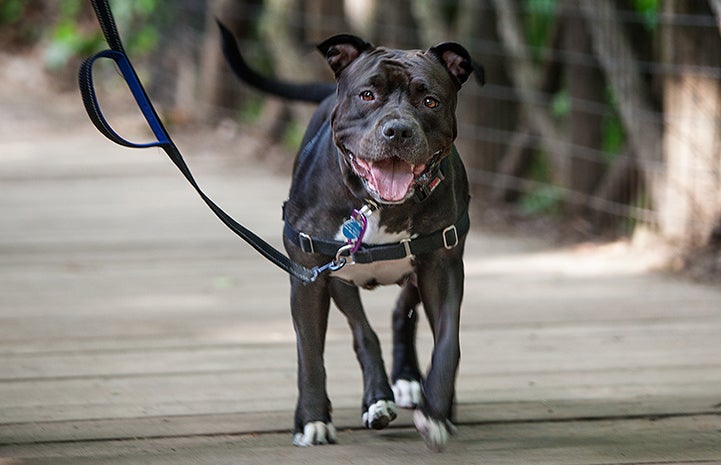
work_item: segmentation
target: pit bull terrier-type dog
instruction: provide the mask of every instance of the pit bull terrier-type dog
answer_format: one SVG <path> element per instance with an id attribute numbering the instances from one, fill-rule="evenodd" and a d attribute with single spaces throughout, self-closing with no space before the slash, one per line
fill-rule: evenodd
<path id="1" fill-rule="evenodd" d="M 225 56 L 236 73 L 250 84 L 280 96 L 321 102 L 309 125 L 295 163 L 289 197 L 284 206 L 284 245 L 291 259 L 307 267 L 319 266 L 332 260 L 344 266 L 308 285 L 291 277 L 291 312 L 297 339 L 298 385 L 294 445 L 303 446 L 336 442 L 326 384 L 324 345 L 331 299 L 347 318 L 353 334 L 354 348 L 363 372 L 362 422 L 367 428 L 383 429 L 396 417 L 396 407 L 415 408 L 413 421 L 430 449 L 441 450 L 454 428 L 451 422 L 455 379 L 460 356 L 459 323 L 464 277 L 462 257 L 468 224 L 469 191 L 465 169 L 453 145 L 457 132 L 455 112 L 458 91 L 475 67 L 466 49 L 455 43 L 442 43 L 424 52 L 376 47 L 352 35 L 336 35 L 318 46 L 336 76 L 336 85 L 301 85 L 266 79 L 248 67 L 239 52 L 233 36 L 221 26 Z M 362 306 L 358 289 L 396 283 L 403 287 L 393 312 L 393 364 L 390 385 L 381 354 L 381 347 Z M 424 378 L 419 369 L 415 346 L 417 307 L 422 302 L 435 339 L 430 368 Z"/>

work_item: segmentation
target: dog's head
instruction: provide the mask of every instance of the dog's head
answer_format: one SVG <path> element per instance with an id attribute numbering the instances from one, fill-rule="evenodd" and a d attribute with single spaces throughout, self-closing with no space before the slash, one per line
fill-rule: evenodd
<path id="1" fill-rule="evenodd" d="M 419 178 L 449 154 L 457 134 L 455 111 L 458 91 L 474 69 L 469 53 L 460 45 L 450 42 L 437 45 L 424 52 L 416 50 L 409 51 L 375 47 L 359 38 L 349 35 L 338 35 L 327 40 L 318 47 L 335 73 L 338 87 L 338 100 L 332 115 L 332 125 L 335 143 L 341 153 L 343 171 L 351 171 L 360 179 L 371 197 L 382 203 L 401 203 L 413 196 Z"/>

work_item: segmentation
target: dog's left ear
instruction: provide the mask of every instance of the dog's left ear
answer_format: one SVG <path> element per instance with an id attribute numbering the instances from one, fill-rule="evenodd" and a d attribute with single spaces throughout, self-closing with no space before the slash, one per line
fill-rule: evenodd
<path id="1" fill-rule="evenodd" d="M 432 53 L 445 67 L 449 73 L 455 80 L 459 88 L 468 78 L 473 71 L 475 71 L 477 79 L 482 86 L 485 82 L 485 79 L 483 67 L 473 62 L 469 53 L 464 47 L 457 43 L 453 42 L 446 42 L 437 45 L 429 49 L 428 52 Z"/>
<path id="2" fill-rule="evenodd" d="M 317 46 L 318 50 L 325 56 L 326 60 L 337 77 L 347 66 L 363 53 L 374 48 L 373 45 L 356 36 L 347 34 L 341 34 L 329 38 Z"/>

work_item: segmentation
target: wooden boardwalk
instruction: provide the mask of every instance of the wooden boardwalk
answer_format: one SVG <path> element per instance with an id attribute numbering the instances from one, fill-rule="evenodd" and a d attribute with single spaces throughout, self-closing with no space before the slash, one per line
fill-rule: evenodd
<path id="1" fill-rule="evenodd" d="M 472 234 L 467 249 L 467 288 L 463 311 L 462 358 L 458 382 L 459 431 L 443 454 L 429 454 L 411 426 L 407 411 L 387 431 L 371 432 L 360 429 L 360 376 L 346 324 L 338 312 L 332 313 L 327 345 L 327 369 L 340 445 L 304 449 L 292 448 L 290 430 L 296 392 L 294 338 L 287 306 L 288 279 L 238 240 L 208 212 L 163 154 L 154 150 L 136 152 L 116 147 L 94 132 L 80 111 L 79 98 L 69 95 L 41 117 L 4 91 L 0 136 L 0 464 L 377 464 L 381 463 L 516 464 L 721 464 L 721 290 L 644 272 L 645 261 L 620 245 L 599 250 L 547 250 L 540 241 Z M 180 142 L 200 183 L 225 208 L 263 236 L 279 242 L 280 208 L 289 181 L 257 167 L 249 157 L 234 157 L 229 142 L 204 144 L 192 137 Z M 365 294 L 368 310 L 386 351 L 390 350 L 390 303 L 397 289 L 387 288 Z M 426 362 L 432 339 L 423 322 L 418 344 Z"/>

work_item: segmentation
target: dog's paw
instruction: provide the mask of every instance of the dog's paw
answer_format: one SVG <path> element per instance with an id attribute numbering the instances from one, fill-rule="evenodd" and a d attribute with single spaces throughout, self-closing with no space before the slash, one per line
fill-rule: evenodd
<path id="1" fill-rule="evenodd" d="M 369 406 L 367 411 L 362 414 L 362 420 L 363 424 L 366 428 L 379 430 L 384 428 L 397 417 L 394 401 L 380 400 Z"/>
<path id="2" fill-rule="evenodd" d="M 449 421 L 440 421 L 427 417 L 420 409 L 414 411 L 413 420 L 416 428 L 423 438 L 428 448 L 439 453 L 448 441 L 449 434 L 456 434 L 457 428 Z"/>
<path id="3" fill-rule="evenodd" d="M 419 381 L 415 380 L 398 379 L 393 385 L 392 389 L 394 396 L 396 405 L 401 408 L 407 408 L 409 409 L 417 407 L 421 402 L 421 386 Z"/>
<path id="4" fill-rule="evenodd" d="M 317 422 L 310 422 L 306 424 L 302 433 L 299 432 L 294 434 L 293 441 L 293 446 L 306 447 L 315 445 L 332 444 L 336 444 L 336 430 L 332 423 Z"/>

